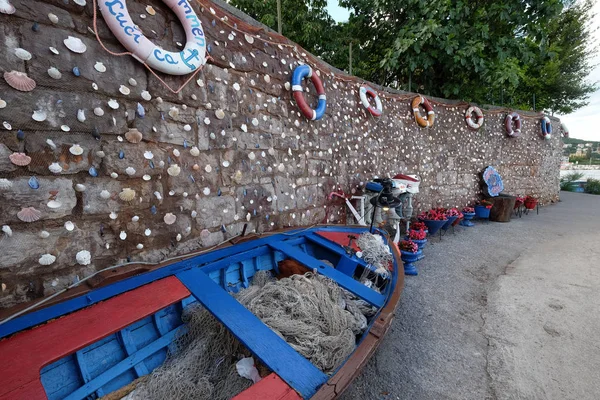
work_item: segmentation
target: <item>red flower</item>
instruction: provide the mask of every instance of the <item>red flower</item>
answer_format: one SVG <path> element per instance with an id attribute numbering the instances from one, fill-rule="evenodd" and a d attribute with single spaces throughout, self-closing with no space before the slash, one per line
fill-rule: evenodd
<path id="1" fill-rule="evenodd" d="M 410 224 L 410 229 L 412 230 L 423 231 L 427 230 L 427 226 L 422 222 L 420 221 L 415 221 Z"/>
<path id="2" fill-rule="evenodd" d="M 412 228 L 409 232 L 409 236 L 408 234 L 410 240 L 423 240 L 426 238 L 426 234 L 424 230 L 412 230 Z"/>
<path id="3" fill-rule="evenodd" d="M 399 242 L 399 246 L 400 250 L 411 253 L 417 253 L 418 249 L 418 245 L 417 244 L 410 240 L 403 240 Z"/>

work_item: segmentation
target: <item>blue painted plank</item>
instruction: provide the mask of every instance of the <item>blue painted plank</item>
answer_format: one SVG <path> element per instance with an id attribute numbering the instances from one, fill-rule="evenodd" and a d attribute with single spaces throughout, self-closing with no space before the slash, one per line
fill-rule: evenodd
<path id="1" fill-rule="evenodd" d="M 126 353 L 129 356 L 133 355 L 137 351 L 137 347 L 134 340 L 132 339 L 130 330 L 126 327 L 117 333 L 121 340 Z M 138 364 L 134 366 L 135 373 L 138 378 L 142 376 L 147 375 L 149 372 L 143 362 Z"/>
<path id="2" fill-rule="evenodd" d="M 319 387 L 327 381 L 328 377 L 297 352 L 280 337 L 224 290 L 220 287 L 207 275 L 198 268 L 194 268 L 180 273 L 176 275 L 181 281 L 206 308 L 222 323 L 259 359 L 305 398 L 313 397 Z"/>
<path id="3" fill-rule="evenodd" d="M 112 380 L 141 362 L 145 359 L 168 345 L 174 338 L 177 333 L 178 329 L 175 329 L 126 358 L 108 370 L 104 372 L 69 395 L 63 400 L 79 400 L 87 397 Z"/>
<path id="4" fill-rule="evenodd" d="M 277 250 L 282 252 L 311 269 L 317 269 L 317 272 L 332 279 L 337 282 L 340 286 L 354 294 L 360 298 L 377 307 L 382 307 L 385 302 L 385 297 L 343 273 L 330 266 L 325 264 L 313 257 L 312 257 L 298 249 L 290 246 L 282 242 L 270 243 L 270 246 Z"/>

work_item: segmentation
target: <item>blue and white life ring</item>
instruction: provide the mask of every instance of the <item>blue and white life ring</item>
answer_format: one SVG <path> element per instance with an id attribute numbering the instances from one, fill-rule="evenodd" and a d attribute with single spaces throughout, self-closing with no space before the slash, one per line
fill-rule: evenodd
<path id="1" fill-rule="evenodd" d="M 206 40 L 200 20 L 187 0 L 162 0 L 178 17 L 186 33 L 186 44 L 182 52 L 169 52 L 151 42 L 137 27 L 132 20 L 127 9 L 126 0 L 99 0 L 99 6 L 103 17 L 112 32 L 126 49 L 139 61 L 146 64 L 152 68 L 171 75 L 185 75 L 193 72 L 206 63 Z"/>
<path id="2" fill-rule="evenodd" d="M 292 81 L 292 86 L 293 96 L 301 111 L 306 118 L 312 120 L 318 120 L 322 118 L 326 110 L 326 95 L 322 82 L 316 73 L 314 73 L 311 67 L 307 65 L 300 65 L 293 70 Z M 303 89 L 302 82 L 304 78 L 310 78 L 314 86 L 319 97 L 317 107 L 314 111 L 308 104 L 303 95 Z"/>
<path id="3" fill-rule="evenodd" d="M 551 137 L 552 131 L 552 127 L 550 119 L 546 116 L 544 116 L 541 120 L 541 132 L 540 136 L 548 141 Z"/>

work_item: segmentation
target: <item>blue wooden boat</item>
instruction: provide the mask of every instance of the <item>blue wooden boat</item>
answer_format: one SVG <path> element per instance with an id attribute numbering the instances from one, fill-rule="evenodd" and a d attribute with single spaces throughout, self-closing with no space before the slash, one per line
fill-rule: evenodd
<path id="1" fill-rule="evenodd" d="M 365 227 L 320 226 L 304 229 L 295 229 L 247 238 L 200 255 L 192 256 L 168 264 L 141 270 L 131 267 L 108 271 L 95 278 L 87 287 L 82 286 L 66 293 L 60 301 L 0 324 L 0 399 L 95 399 L 111 393 L 150 373 L 164 362 L 169 345 L 182 325 L 181 312 L 189 304 L 198 301 L 234 334 L 273 373 L 238 395 L 235 399 L 329 399 L 337 397 L 358 373 L 375 350 L 390 326 L 403 284 L 402 264 L 396 246 L 392 245 L 394 260 L 389 277 L 380 293 L 364 285 L 357 280 L 365 268 L 372 268 L 354 254 L 358 249 L 349 237 L 366 231 Z M 297 352 L 229 294 L 248 287 L 256 271 L 271 270 L 277 274 L 278 261 L 292 259 L 332 279 L 359 298 L 378 308 L 378 313 L 370 319 L 368 328 L 358 341 L 355 351 L 333 375 L 327 376 Z M 110 277 L 126 270 L 119 280 Z M 390 239 L 382 233 L 386 242 Z"/>

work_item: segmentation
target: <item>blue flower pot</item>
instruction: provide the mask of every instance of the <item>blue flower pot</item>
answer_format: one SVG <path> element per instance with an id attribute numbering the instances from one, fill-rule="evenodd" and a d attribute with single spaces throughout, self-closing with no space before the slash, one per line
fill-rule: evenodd
<path id="1" fill-rule="evenodd" d="M 410 240 L 418 245 L 418 248 L 421 253 L 422 253 L 422 251 L 428 241 L 427 239 L 419 240 L 411 239 L 407 236 L 406 235 L 405 240 Z M 420 260 L 424 258 L 424 254 L 422 254 L 420 255 L 417 261 Z"/>
<path id="2" fill-rule="evenodd" d="M 422 255 L 422 251 L 420 250 L 415 253 L 406 252 L 401 249 L 401 258 L 404 263 L 404 271 L 405 275 L 414 276 L 418 275 L 418 271 L 414 265 L 414 262 L 418 261 Z"/>
<path id="3" fill-rule="evenodd" d="M 480 205 L 476 205 L 474 208 L 475 210 L 475 214 L 478 218 L 482 218 L 485 219 L 489 218 L 491 209 L 489 209 L 484 206 Z"/>
<path id="4" fill-rule="evenodd" d="M 447 230 L 452 224 L 457 218 L 458 220 L 458 216 L 452 216 L 450 217 L 446 217 L 448 218 L 446 222 L 442 227 L 443 230 Z"/>
<path id="5" fill-rule="evenodd" d="M 470 227 L 474 226 L 474 223 L 470 221 L 475 217 L 476 213 L 463 213 L 464 217 L 462 221 L 461 220 L 460 225 L 468 227 Z"/>
<path id="6" fill-rule="evenodd" d="M 440 220 L 442 221 L 434 220 L 423 220 L 423 221 L 428 228 L 429 234 L 431 236 L 435 235 L 439 230 L 447 221 L 448 220 Z"/>

